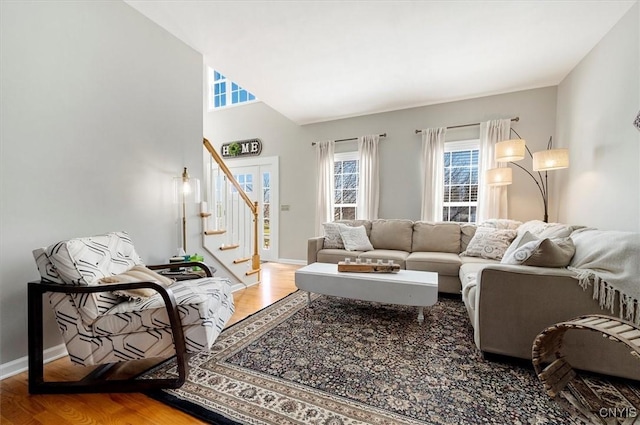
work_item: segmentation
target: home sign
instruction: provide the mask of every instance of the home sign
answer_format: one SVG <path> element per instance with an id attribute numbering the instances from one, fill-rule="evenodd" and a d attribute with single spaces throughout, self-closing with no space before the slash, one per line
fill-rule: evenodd
<path id="1" fill-rule="evenodd" d="M 246 140 L 236 141 L 223 144 L 221 148 L 221 153 L 223 158 L 229 158 L 249 156 L 255 156 L 260 155 L 262 148 L 262 143 L 260 139 L 248 139 Z"/>

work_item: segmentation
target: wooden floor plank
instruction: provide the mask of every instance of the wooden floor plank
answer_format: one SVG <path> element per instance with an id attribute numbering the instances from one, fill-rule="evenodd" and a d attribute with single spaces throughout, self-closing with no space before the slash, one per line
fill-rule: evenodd
<path id="1" fill-rule="evenodd" d="M 50 425 L 73 424 L 102 425 L 128 424 L 169 425 L 199 425 L 204 423 L 188 415 L 138 393 L 124 394 L 29 395 L 27 388 L 28 374 L 24 372 L 0 382 L 0 418 L 2 425 Z M 227 325 L 235 323 L 295 291 L 294 273 L 300 266 L 275 263 L 262 263 L 262 283 L 234 292 L 234 300 L 237 309 Z M 72 380 L 80 378 L 88 372 L 86 368 L 74 365 L 65 357 L 45 365 L 45 379 Z M 158 360 L 150 361 L 141 361 L 118 372 L 123 376 L 128 376 L 145 370 Z"/>

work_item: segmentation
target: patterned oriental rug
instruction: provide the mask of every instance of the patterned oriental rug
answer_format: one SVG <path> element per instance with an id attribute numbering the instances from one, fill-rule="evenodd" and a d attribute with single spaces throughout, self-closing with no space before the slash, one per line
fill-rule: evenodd
<path id="1" fill-rule="evenodd" d="M 155 392 L 149 396 L 213 424 L 280 424 L 352 425 L 359 424 L 577 424 L 591 423 L 582 413 L 560 398 L 553 400 L 546 395 L 532 368 L 527 366 L 484 360 L 473 343 L 473 331 L 461 300 L 443 297 L 427 312 L 423 326 L 417 323 L 417 308 L 372 303 L 315 295 L 311 307 L 307 306 L 306 293 L 296 292 L 223 331 L 210 352 L 200 353 L 190 359 L 191 368 L 188 380 L 180 389 Z M 176 374 L 174 360 L 169 360 L 142 377 L 164 377 Z"/>

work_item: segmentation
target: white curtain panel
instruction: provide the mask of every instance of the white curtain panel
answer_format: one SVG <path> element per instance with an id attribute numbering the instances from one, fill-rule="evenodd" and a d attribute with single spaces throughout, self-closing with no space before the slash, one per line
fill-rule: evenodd
<path id="1" fill-rule="evenodd" d="M 318 178 L 317 183 L 316 214 L 316 236 L 324 235 L 322 223 L 333 221 L 334 189 L 334 146 L 335 142 L 331 140 L 316 143 L 316 152 L 317 174 Z"/>
<path id="2" fill-rule="evenodd" d="M 358 138 L 359 170 L 359 179 L 357 203 L 357 219 L 373 220 L 378 218 L 379 200 L 379 156 L 378 151 L 379 135 L 369 135 Z"/>
<path id="3" fill-rule="evenodd" d="M 446 131 L 445 127 L 422 130 L 422 153 L 421 160 L 422 182 L 422 197 L 421 220 L 432 222 L 441 221 L 443 212 L 444 184 L 444 147 Z"/>
<path id="4" fill-rule="evenodd" d="M 488 219 L 497 218 L 508 218 L 507 195 L 507 186 L 490 186 L 486 184 L 486 179 L 485 175 L 487 170 L 498 167 L 506 167 L 507 163 L 499 163 L 495 161 L 495 143 L 508 139 L 510 135 L 510 119 L 502 119 L 500 120 L 493 120 L 481 123 L 480 130 L 479 169 L 478 205 L 476 216 L 476 221 L 480 223 Z"/>

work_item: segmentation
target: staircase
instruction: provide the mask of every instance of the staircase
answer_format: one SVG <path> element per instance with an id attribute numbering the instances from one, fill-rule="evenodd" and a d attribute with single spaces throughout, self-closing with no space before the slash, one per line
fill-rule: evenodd
<path id="1" fill-rule="evenodd" d="M 207 204 L 207 210 L 200 213 L 203 224 L 203 246 L 231 274 L 246 286 L 254 285 L 260 281 L 260 257 L 258 251 L 258 203 L 251 200 L 234 177 L 222 158 L 205 137 L 202 143 L 210 155 L 209 161 L 205 161 L 205 175 L 207 191 L 205 197 Z"/>

